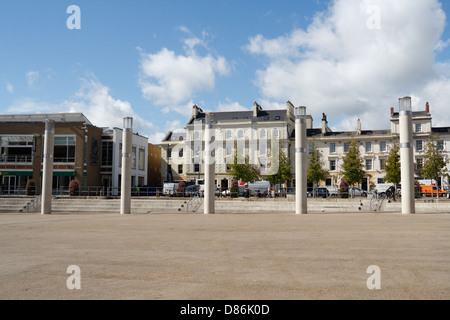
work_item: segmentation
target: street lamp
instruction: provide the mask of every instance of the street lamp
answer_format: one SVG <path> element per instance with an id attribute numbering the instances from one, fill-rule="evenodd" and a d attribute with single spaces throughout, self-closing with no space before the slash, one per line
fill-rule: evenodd
<path id="1" fill-rule="evenodd" d="M 306 167 L 307 156 L 306 151 L 306 106 L 294 107 L 295 123 L 295 167 L 296 189 L 296 214 L 307 214 L 307 192 L 306 188 L 307 184 L 306 173 L 307 172 Z"/>
<path id="2" fill-rule="evenodd" d="M 413 142 L 412 127 L 412 118 L 411 97 L 399 98 L 399 118 L 400 140 L 400 151 L 401 173 L 401 188 L 402 214 L 415 213 L 414 186 L 414 176 L 413 155 L 412 140 Z"/>

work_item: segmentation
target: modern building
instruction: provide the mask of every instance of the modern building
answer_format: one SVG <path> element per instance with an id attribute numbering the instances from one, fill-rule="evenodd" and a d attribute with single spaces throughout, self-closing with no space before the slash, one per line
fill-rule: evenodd
<path id="1" fill-rule="evenodd" d="M 53 162 L 53 193 L 60 193 L 67 192 L 70 180 L 75 179 L 79 181 L 82 187 L 100 185 L 100 151 L 99 144 L 101 140 L 102 129 L 95 126 L 81 113 L 58 113 L 56 114 L 36 114 L 0 115 L 0 178 L 2 194 L 24 194 L 27 180 L 34 179 L 39 193 L 41 188 L 42 166 L 42 160 L 44 140 L 45 123 L 46 119 L 55 121 L 54 149 Z"/>
<path id="2" fill-rule="evenodd" d="M 102 183 L 103 189 L 111 192 L 108 194 L 118 195 L 121 184 L 122 158 L 122 144 L 123 132 L 122 128 L 112 127 L 114 128 L 103 128 L 101 140 L 102 151 L 101 172 Z M 148 153 L 148 138 L 133 132 L 132 141 L 132 152 L 131 187 L 134 187 L 147 185 Z"/>
<path id="3" fill-rule="evenodd" d="M 290 158 L 293 177 L 295 170 L 295 158 L 294 106 L 288 101 L 284 110 L 264 110 L 255 102 L 251 111 L 213 112 L 209 114 L 210 124 L 214 126 L 215 137 L 216 187 L 225 189 L 230 186 L 231 176 L 227 174 L 229 164 L 233 162 L 235 152 L 244 155 L 264 173 L 270 174 L 268 165 L 272 155 L 281 150 Z M 361 188 L 368 191 L 372 189 L 376 183 L 384 182 L 386 161 L 390 150 L 399 136 L 398 113 L 391 108 L 390 116 L 391 128 L 382 130 L 363 129 L 359 119 L 355 124 L 355 131 L 333 131 L 329 128 L 327 116 L 323 113 L 320 127 L 314 127 L 313 118 L 307 115 L 307 139 L 311 149 L 313 143 L 321 152 L 324 167 L 329 171 L 329 175 L 321 184 L 328 185 L 338 185 L 342 177 L 342 163 L 351 141 L 357 140 L 366 175 L 361 184 Z M 192 115 L 183 132 L 169 132 L 161 143 L 161 181 L 195 181 L 201 184 L 204 178 L 203 153 L 205 145 L 204 136 L 206 113 L 200 108 L 194 105 L 192 109 Z M 429 103 L 423 111 L 413 111 L 414 141 L 414 158 L 416 162 L 416 177 L 423 160 L 423 147 L 426 140 L 432 133 L 438 133 L 440 137 L 438 144 L 446 156 L 450 158 L 450 127 L 433 127 Z M 448 188 L 448 178 L 444 176 L 437 183 L 442 186 Z M 296 185 L 294 179 L 291 186 Z"/>
<path id="4" fill-rule="evenodd" d="M 81 113 L 55 113 L 51 114 L 34 114 L 0 115 L 0 172 L 1 194 L 25 194 L 25 188 L 28 180 L 33 179 L 40 193 L 41 187 L 45 125 L 45 120 L 55 120 L 53 167 L 53 194 L 67 194 L 70 181 L 74 179 L 79 180 L 83 193 L 96 195 L 103 193 L 109 188 L 116 188 L 120 186 L 122 129 L 116 128 L 101 128 L 94 125 Z M 138 186 L 147 184 L 148 138 L 133 133 L 133 155 L 132 186 Z"/>

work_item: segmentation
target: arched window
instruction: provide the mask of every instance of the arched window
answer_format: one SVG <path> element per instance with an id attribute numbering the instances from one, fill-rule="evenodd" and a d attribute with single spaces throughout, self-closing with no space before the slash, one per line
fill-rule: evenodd
<path id="1" fill-rule="evenodd" d="M 265 129 L 261 129 L 260 132 L 260 138 L 262 139 L 266 138 L 266 130 Z"/>
<path id="2" fill-rule="evenodd" d="M 275 138 L 279 138 L 279 130 L 276 128 L 275 127 L 272 131 L 272 137 Z"/>
<path id="3" fill-rule="evenodd" d="M 230 130 L 226 130 L 226 139 L 231 139 L 232 137 L 232 131 Z"/>
<path id="4" fill-rule="evenodd" d="M 183 149 L 182 147 L 179 151 L 179 155 L 178 153 L 179 158 L 182 158 L 183 156 Z"/>
<path id="5" fill-rule="evenodd" d="M 197 131 L 195 131 L 194 134 L 194 140 L 200 140 L 200 133 Z"/>
<path id="6" fill-rule="evenodd" d="M 244 138 L 244 132 L 241 128 L 240 131 L 239 129 L 237 135 L 238 139 L 240 139 Z"/>

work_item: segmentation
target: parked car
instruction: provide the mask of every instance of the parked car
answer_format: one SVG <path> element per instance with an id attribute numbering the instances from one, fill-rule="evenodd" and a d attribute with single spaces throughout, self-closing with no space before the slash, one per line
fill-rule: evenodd
<path id="1" fill-rule="evenodd" d="M 190 197 L 194 196 L 198 194 L 200 190 L 200 186 L 198 185 L 189 185 L 185 190 L 185 195 L 186 197 Z"/>
<path id="2" fill-rule="evenodd" d="M 320 198 L 324 198 L 328 197 L 330 193 L 326 187 L 319 187 L 315 189 L 315 197 Z M 311 190 L 307 192 L 307 196 L 309 197 L 313 197 L 313 190 Z"/>
<path id="3" fill-rule="evenodd" d="M 380 183 L 375 185 L 375 190 L 376 190 L 378 195 L 382 195 L 385 194 L 388 189 L 394 186 L 394 184 L 392 183 Z"/>
<path id="4" fill-rule="evenodd" d="M 327 188 L 328 192 L 328 196 L 333 197 L 337 197 L 338 195 L 338 191 L 339 191 L 337 186 L 324 186 Z"/>
<path id="5" fill-rule="evenodd" d="M 352 196 L 356 196 L 367 197 L 367 195 L 366 191 L 360 189 L 356 187 L 350 187 L 348 193 L 349 191 L 349 196 L 354 195 Z"/>

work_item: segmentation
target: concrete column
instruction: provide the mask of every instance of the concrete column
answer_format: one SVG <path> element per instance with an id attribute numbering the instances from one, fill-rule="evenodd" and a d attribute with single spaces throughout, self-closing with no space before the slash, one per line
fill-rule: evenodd
<path id="1" fill-rule="evenodd" d="M 294 107 L 295 121 L 295 167 L 296 189 L 296 214 L 307 214 L 307 156 L 306 149 L 307 151 L 306 128 L 306 107 Z"/>
<path id="2" fill-rule="evenodd" d="M 401 176 L 401 192 L 402 214 L 406 214 L 415 213 L 414 184 L 413 147 L 412 120 L 411 98 L 409 97 L 399 98 L 399 118 L 400 140 L 400 154 Z"/>
<path id="3" fill-rule="evenodd" d="M 131 214 L 131 178 L 132 154 L 131 156 L 132 148 L 132 132 L 133 118 L 129 117 L 125 117 L 123 123 L 122 153 L 121 187 L 121 201 L 120 214 Z"/>
<path id="4" fill-rule="evenodd" d="M 54 120 L 46 120 L 45 125 L 44 143 L 43 162 L 42 190 L 41 209 L 41 214 L 51 214 L 52 191 L 53 169 L 53 165 L 54 143 L 55 124 Z"/>
<path id="5" fill-rule="evenodd" d="M 204 180 L 204 214 L 211 214 L 215 213 L 215 169 L 214 144 L 214 131 L 213 126 L 210 120 L 211 118 L 210 114 L 207 114 L 205 120 L 205 150 L 204 173 L 205 171 Z"/>

